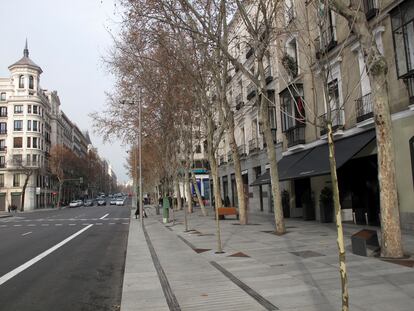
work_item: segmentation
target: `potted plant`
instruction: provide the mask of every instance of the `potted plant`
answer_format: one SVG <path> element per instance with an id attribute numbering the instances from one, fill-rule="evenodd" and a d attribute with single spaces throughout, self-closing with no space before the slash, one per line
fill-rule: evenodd
<path id="1" fill-rule="evenodd" d="M 302 199 L 303 217 L 304 220 L 315 220 L 315 216 L 314 199 L 313 193 L 308 189 L 303 192 L 301 199 Z"/>
<path id="2" fill-rule="evenodd" d="M 285 218 L 289 218 L 290 216 L 290 196 L 288 191 L 287 190 L 283 190 L 281 194 L 282 206 L 283 210 L 283 214 Z"/>
<path id="3" fill-rule="evenodd" d="M 333 203 L 333 196 L 332 191 L 330 188 L 326 187 L 321 190 L 321 191 L 319 199 L 320 211 L 320 221 L 324 223 L 331 222 L 333 221 L 333 208 L 334 210 Z"/>

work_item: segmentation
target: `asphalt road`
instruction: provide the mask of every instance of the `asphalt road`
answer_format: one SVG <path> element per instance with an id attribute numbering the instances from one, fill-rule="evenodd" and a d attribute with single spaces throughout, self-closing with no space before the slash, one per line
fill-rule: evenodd
<path id="1" fill-rule="evenodd" d="M 122 207 L 109 206 L 95 207 L 97 206 L 47 211 L 40 211 L 18 214 L 14 217 L 0 219 L 0 311 L 11 311 L 82 311 L 95 310 L 110 311 L 119 310 L 129 225 L 130 208 L 126 206 Z"/>

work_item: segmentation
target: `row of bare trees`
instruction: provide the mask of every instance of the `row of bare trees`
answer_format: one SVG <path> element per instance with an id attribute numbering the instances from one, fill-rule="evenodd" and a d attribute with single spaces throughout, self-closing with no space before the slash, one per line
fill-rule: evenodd
<path id="1" fill-rule="evenodd" d="M 194 160 L 194 146 L 205 142 L 213 185 L 215 208 L 222 207 L 218 175 L 218 150 L 224 137 L 229 144 L 234 164 L 238 204 L 241 224 L 247 224 L 248 220 L 241 171 L 240 156 L 235 135 L 235 108 L 229 96 L 229 76 L 237 70 L 256 87 L 259 125 L 264 138 L 270 169 L 272 195 L 274 200 L 275 233 L 283 235 L 286 231 L 281 200 L 276 150 L 269 119 L 269 109 L 275 106 L 279 113 L 297 121 L 325 128 L 327 133 L 336 222 L 338 231 L 338 244 L 340 271 L 343 291 L 342 300 L 343 310 L 349 310 L 344 242 L 336 167 L 333 128 L 334 112 L 330 104 L 334 99 L 328 83 L 333 69 L 327 53 L 317 61 L 309 54 L 315 50 L 310 34 L 325 27 L 332 10 L 347 23 L 349 36 L 356 36 L 360 44 L 372 90 L 378 151 L 379 184 L 381 197 L 382 256 L 399 258 L 403 256 L 396 189 L 392 134 L 388 91 L 386 85 L 387 61 L 378 49 L 376 41 L 361 7 L 362 0 L 316 0 L 310 4 L 316 13 L 312 28 L 309 16 L 301 16 L 301 28 L 294 29 L 306 47 L 301 52 L 308 61 L 302 68 L 311 78 L 314 97 L 324 101 L 327 111 L 322 123 L 318 120 L 314 107 L 304 99 L 300 104 L 306 109 L 297 116 L 283 110 L 270 99 L 266 75 L 267 66 L 284 51 L 278 42 L 289 33 L 284 23 L 285 13 L 285 1 L 163 0 L 120 0 L 124 8 L 122 19 L 122 30 L 107 61 L 118 79 L 115 93 L 109 96 L 109 104 L 104 114 L 93 114 L 96 127 L 107 139 L 115 135 L 127 142 L 135 139 L 137 135 L 137 105 L 128 107 L 120 103 L 126 98 L 143 104 L 143 150 L 144 184 L 151 189 L 161 183 L 164 195 L 175 190 L 177 197 L 181 197 L 178 181 L 184 184 L 189 199 L 192 179 L 191 170 Z M 245 62 L 236 51 L 240 45 L 252 48 L 255 70 Z M 219 222 L 217 218 L 217 233 L 218 251 L 222 251 Z M 136 170 L 131 151 L 129 163 L 132 175 Z M 185 212 L 192 212 L 192 202 L 190 198 Z M 282 67 L 289 70 L 289 62 L 285 62 Z M 322 96 L 315 94 L 322 89 Z"/>

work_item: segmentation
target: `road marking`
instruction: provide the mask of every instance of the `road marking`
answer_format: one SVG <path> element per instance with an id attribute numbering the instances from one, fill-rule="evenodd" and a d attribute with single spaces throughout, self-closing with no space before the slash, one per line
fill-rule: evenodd
<path id="1" fill-rule="evenodd" d="M 23 225 L 18 224 L 20 225 L 12 225 L 15 227 L 21 227 Z"/>
<path id="2" fill-rule="evenodd" d="M 100 218 L 98 219 L 103 219 L 107 217 L 109 214 L 108 212 L 107 214 L 106 214 Z"/>
<path id="3" fill-rule="evenodd" d="M 49 224 L 41 224 L 41 226 L 49 226 Z"/>
<path id="4" fill-rule="evenodd" d="M 28 224 L 30 225 L 26 225 L 32 227 L 37 226 L 34 224 Z"/>
<path id="5" fill-rule="evenodd" d="M 33 233 L 31 232 L 27 232 L 23 234 L 21 235 L 23 236 Z"/>
<path id="6" fill-rule="evenodd" d="M 62 226 L 62 224 L 55 224 L 55 226 Z"/>
<path id="7" fill-rule="evenodd" d="M 94 223 L 97 225 L 102 225 L 104 223 Z"/>
<path id="8" fill-rule="evenodd" d="M 6 274 L 1 277 L 0 278 L 0 285 L 1 285 L 22 272 L 42 259 L 61 247 L 94 225 L 90 223 L 90 225 L 86 227 L 75 233 L 59 243 L 45 251 L 37 256 L 18 267 Z"/>
<path id="9" fill-rule="evenodd" d="M 77 224 L 69 224 L 69 226 L 75 226 Z"/>

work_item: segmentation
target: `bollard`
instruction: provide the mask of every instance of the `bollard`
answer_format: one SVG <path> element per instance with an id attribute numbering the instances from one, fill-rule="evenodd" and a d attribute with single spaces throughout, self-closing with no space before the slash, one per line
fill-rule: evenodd
<path id="1" fill-rule="evenodd" d="M 170 206 L 169 201 L 167 197 L 164 197 L 163 200 L 163 223 L 168 223 L 169 219 L 169 210 Z"/>

